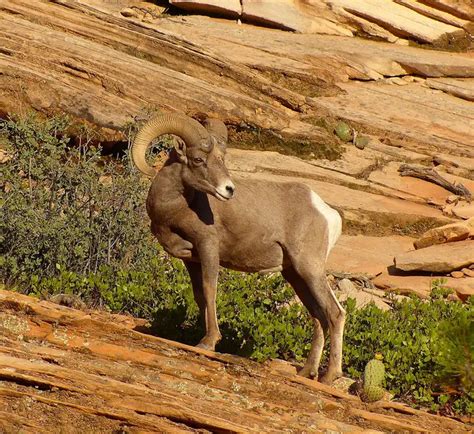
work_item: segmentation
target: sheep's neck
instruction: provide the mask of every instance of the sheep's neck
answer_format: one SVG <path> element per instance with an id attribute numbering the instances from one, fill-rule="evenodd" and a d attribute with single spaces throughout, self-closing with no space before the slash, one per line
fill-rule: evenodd
<path id="1" fill-rule="evenodd" d="M 165 165 L 158 173 L 155 178 L 152 185 L 153 195 L 155 198 L 155 204 L 157 204 L 162 211 L 174 211 L 182 208 L 186 208 L 193 198 L 195 193 L 194 189 L 184 184 L 182 180 L 182 174 L 181 174 L 183 167 L 179 162 L 171 162 Z"/>

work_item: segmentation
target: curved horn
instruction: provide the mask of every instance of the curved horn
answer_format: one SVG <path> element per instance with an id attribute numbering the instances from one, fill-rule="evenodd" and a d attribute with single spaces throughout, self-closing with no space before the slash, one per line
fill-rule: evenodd
<path id="1" fill-rule="evenodd" d="M 164 134 L 172 134 L 182 138 L 188 147 L 198 146 L 207 152 L 211 151 L 212 146 L 209 133 L 199 122 L 183 114 L 161 114 L 151 119 L 138 131 L 131 148 L 131 154 L 134 163 L 140 171 L 148 176 L 152 177 L 156 174 L 156 170 L 147 163 L 145 157 L 146 151 L 153 139 Z"/>
<path id="2" fill-rule="evenodd" d="M 226 125 L 221 120 L 214 118 L 206 118 L 203 122 L 204 127 L 208 130 L 210 134 L 222 139 L 226 144 L 228 140 L 228 131 Z"/>

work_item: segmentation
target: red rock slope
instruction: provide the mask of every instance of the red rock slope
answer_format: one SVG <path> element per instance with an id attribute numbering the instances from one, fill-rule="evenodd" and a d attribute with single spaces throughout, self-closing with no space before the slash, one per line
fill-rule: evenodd
<path id="1" fill-rule="evenodd" d="M 469 427 L 457 421 L 417 411 L 395 403 L 363 404 L 356 398 L 331 387 L 295 376 L 292 372 L 272 369 L 269 365 L 261 365 L 239 357 L 209 352 L 134 331 L 140 321 L 127 317 L 99 312 L 83 312 L 0 289 L 0 433 L 85 432 L 329 432 L 466 432 Z"/>

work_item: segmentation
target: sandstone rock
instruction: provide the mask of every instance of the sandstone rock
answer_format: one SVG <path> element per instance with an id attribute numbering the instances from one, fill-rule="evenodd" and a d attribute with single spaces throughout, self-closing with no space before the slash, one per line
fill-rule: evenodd
<path id="1" fill-rule="evenodd" d="M 407 7 L 416 11 L 421 14 L 426 16 L 456 27 L 463 28 L 467 30 L 469 27 L 470 21 L 455 16 L 448 12 L 431 7 L 424 4 L 418 1 L 414 0 L 393 0 L 397 3 Z"/>
<path id="2" fill-rule="evenodd" d="M 356 303 L 356 308 L 361 308 L 371 303 L 373 303 L 382 310 L 386 311 L 391 309 L 391 307 L 379 297 L 377 296 L 358 289 L 355 286 L 349 279 L 343 279 L 338 282 L 338 287 L 341 293 L 338 297 L 339 301 L 344 301 L 350 298 L 355 299 Z"/>
<path id="3" fill-rule="evenodd" d="M 352 36 L 352 32 L 343 26 L 336 23 L 320 17 L 319 14 L 311 13 L 311 9 L 300 3 L 304 3 L 297 0 L 242 0 L 242 15 L 245 20 L 254 23 L 258 23 L 287 30 L 291 30 L 304 33 L 320 33 L 324 34 Z"/>
<path id="4" fill-rule="evenodd" d="M 363 432 L 368 434 L 396 431 L 462 432 L 464 426 L 460 422 L 408 408 L 395 409 L 396 418 L 382 407 L 369 409 L 356 398 L 333 387 L 293 375 L 295 371 L 286 362 L 282 372 L 244 358 L 204 350 L 132 330 L 105 312 L 98 312 L 99 317 L 20 294 L 1 290 L 0 335 L 0 370 L 2 374 L 0 429 L 1 433 L 35 432 L 92 432 L 122 432 L 125 426 L 136 432 L 164 432 L 168 433 L 205 431 L 214 432 L 284 432 L 290 426 L 296 432 Z M 351 407 L 350 419 L 345 423 L 338 414 L 346 412 Z M 18 329 L 23 335 L 25 340 L 18 340 Z"/>
<path id="5" fill-rule="evenodd" d="M 469 0 L 423 0 L 423 3 L 437 8 L 441 10 L 445 10 L 453 15 L 458 16 L 464 19 L 474 21 L 474 4 Z"/>
<path id="6" fill-rule="evenodd" d="M 410 83 L 405 86 L 392 86 L 388 84 L 375 82 L 371 83 L 350 82 L 339 85 L 346 93 L 335 96 L 320 98 L 316 101 L 317 106 L 327 110 L 341 118 L 386 131 L 404 138 L 403 140 L 392 141 L 392 145 L 397 145 L 420 153 L 433 154 L 439 149 L 444 149 L 454 155 L 464 155 L 472 159 L 474 155 L 472 144 L 474 140 L 474 130 L 471 126 L 474 122 L 474 113 L 471 102 L 445 94 L 428 88 L 424 88 L 415 83 Z M 430 125 L 436 117 L 436 135 L 434 135 Z M 430 74 L 435 74 L 436 68 L 425 66 Z M 410 60 L 410 68 L 415 67 L 414 62 Z"/>
<path id="7" fill-rule="evenodd" d="M 474 261 L 474 241 L 467 240 L 445 244 L 435 245 L 422 249 L 412 251 L 396 256 L 394 260 L 396 268 L 405 271 L 422 271 L 442 273 L 450 272 L 471 265 Z"/>
<path id="8" fill-rule="evenodd" d="M 468 219 L 463 223 L 465 223 L 468 228 L 469 226 L 470 232 L 470 237 L 474 237 L 474 217 L 472 217 Z"/>
<path id="9" fill-rule="evenodd" d="M 451 224 L 432 229 L 426 232 L 418 239 L 414 243 L 415 249 L 419 249 L 428 247 L 432 245 L 440 244 L 454 241 L 458 241 L 466 239 L 470 236 L 471 229 L 467 225 L 460 223 Z"/>
<path id="10" fill-rule="evenodd" d="M 474 218 L 474 203 L 468 204 L 461 202 L 459 202 L 452 210 L 452 211 L 454 215 L 463 219 L 469 219 Z"/>
<path id="11" fill-rule="evenodd" d="M 465 99 L 469 101 L 474 101 L 474 79 L 465 79 L 443 78 L 428 78 L 425 83 L 431 88 L 441 90 L 452 95 Z"/>
<path id="12" fill-rule="evenodd" d="M 413 242 L 413 238 L 398 236 L 385 237 L 365 236 L 360 235 L 356 236 L 343 235 L 329 255 L 328 262 L 328 269 L 350 273 L 364 273 L 374 276 L 382 272 L 386 272 L 388 267 L 393 264 L 393 257 L 405 251 L 410 248 Z"/>
<path id="13" fill-rule="evenodd" d="M 474 279 L 469 279 L 472 281 L 469 283 L 461 287 L 454 288 L 457 295 L 463 302 L 467 301 L 469 297 L 474 296 Z M 463 279 L 466 280 L 468 279 Z"/>
<path id="14" fill-rule="evenodd" d="M 121 15 L 125 16 L 126 17 L 131 17 L 136 18 L 140 17 L 140 15 L 135 9 L 129 8 L 125 8 L 120 11 Z"/>
<path id="15" fill-rule="evenodd" d="M 444 204 L 449 194 L 447 190 L 440 186 L 422 179 L 406 176 L 402 177 L 398 171 L 400 164 L 398 161 L 392 161 L 373 171 L 368 177 L 369 181 L 377 183 L 412 196 L 418 198 L 440 205 Z"/>
<path id="16" fill-rule="evenodd" d="M 461 271 L 454 271 L 449 274 L 454 278 L 462 278 L 464 277 L 464 273 Z"/>
<path id="17" fill-rule="evenodd" d="M 171 4 L 187 11 L 208 14 L 217 14 L 231 18 L 236 18 L 241 15 L 242 8 L 239 0 L 191 0 L 169 0 L 170 4 Z"/>
<path id="18" fill-rule="evenodd" d="M 470 277 L 474 277 L 474 269 L 467 268 L 463 268 L 461 271 L 464 275 Z"/>
<path id="19" fill-rule="evenodd" d="M 361 16 L 382 26 L 398 36 L 404 36 L 408 35 L 422 42 L 433 43 L 448 35 L 451 37 L 461 37 L 465 36 L 465 32 L 454 26 L 440 22 L 419 14 L 413 10 L 407 8 L 388 0 L 329 0 L 330 4 L 341 7 L 357 16 Z"/>
<path id="20" fill-rule="evenodd" d="M 346 20 L 352 25 L 359 29 L 360 29 L 360 33 L 364 33 L 373 37 L 393 43 L 400 43 L 401 40 L 391 32 L 375 23 L 346 11 L 343 7 L 334 7 L 333 9 L 341 19 L 341 21 Z"/>
<path id="21" fill-rule="evenodd" d="M 72 294 L 57 294 L 49 298 L 49 301 L 56 303 L 60 305 L 76 309 L 83 310 L 87 310 L 87 305 L 83 302 L 79 296 Z"/>
<path id="22" fill-rule="evenodd" d="M 272 360 L 268 362 L 268 367 L 273 370 L 277 371 L 284 374 L 291 375 L 296 375 L 297 371 L 295 367 L 290 363 L 284 360 L 280 359 L 272 359 Z"/>
<path id="23" fill-rule="evenodd" d="M 431 290 L 435 281 L 439 280 L 439 277 L 425 276 L 400 276 L 383 273 L 372 280 L 373 284 L 378 288 L 388 291 L 392 291 L 401 294 L 409 295 L 413 294 L 423 298 L 427 298 L 431 295 Z M 442 285 L 455 291 L 464 292 L 470 287 L 474 287 L 474 278 L 466 277 L 462 279 L 458 279 L 451 277 L 445 277 L 441 279 L 446 283 Z"/>

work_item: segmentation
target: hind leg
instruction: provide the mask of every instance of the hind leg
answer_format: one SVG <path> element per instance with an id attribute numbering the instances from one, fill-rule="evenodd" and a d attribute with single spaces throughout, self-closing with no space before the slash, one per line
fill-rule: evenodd
<path id="1" fill-rule="evenodd" d="M 302 295 L 298 294 L 306 306 L 310 310 L 310 314 L 317 319 L 324 330 L 329 329 L 330 339 L 331 337 L 329 361 L 327 371 L 321 382 L 330 383 L 335 379 L 342 376 L 342 354 L 343 334 L 345 319 L 345 311 L 337 300 L 327 281 L 324 269 L 315 269 L 314 265 L 310 264 L 303 260 L 299 260 L 294 265 L 294 271 L 305 284 L 299 283 L 299 291 L 304 293 Z M 315 345 L 316 333 L 322 333 L 317 331 L 315 325 L 315 333 L 311 350 L 319 351 L 318 343 Z M 308 358 L 307 365 L 317 363 L 318 367 L 317 353 L 314 360 L 311 360 L 313 351 L 310 351 L 310 357 Z"/>
<path id="2" fill-rule="evenodd" d="M 329 327 L 331 339 L 330 346 L 330 354 L 327 372 L 325 374 L 321 380 L 321 382 L 328 384 L 332 383 L 336 379 L 342 377 L 342 358 L 343 340 L 346 312 L 340 304 L 324 276 L 324 280 L 322 284 L 324 288 L 324 292 L 330 295 L 327 297 L 328 301 L 326 307 L 327 311 L 332 313 L 328 314 L 329 323 Z"/>
<path id="3" fill-rule="evenodd" d="M 289 268 L 282 271 L 283 276 L 291 285 L 300 299 L 308 310 L 314 322 L 313 335 L 310 351 L 303 368 L 298 373 L 299 375 L 310 378 L 317 378 L 318 376 L 319 367 L 325 341 L 324 328 L 327 328 L 327 322 L 324 317 L 323 313 L 319 308 L 312 297 L 308 295 L 311 294 L 306 283 L 293 268 Z"/>
<path id="4" fill-rule="evenodd" d="M 328 368 L 326 373 L 320 382 L 329 383 L 342 376 L 342 357 L 343 335 L 345 320 L 345 311 L 336 298 L 327 281 L 325 273 L 316 273 L 312 272 L 308 274 L 302 273 L 312 296 L 323 313 L 327 321 L 330 337 L 330 350 Z"/>

